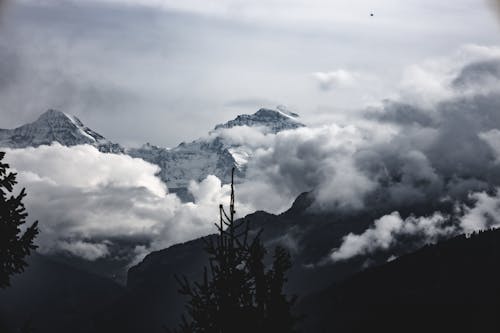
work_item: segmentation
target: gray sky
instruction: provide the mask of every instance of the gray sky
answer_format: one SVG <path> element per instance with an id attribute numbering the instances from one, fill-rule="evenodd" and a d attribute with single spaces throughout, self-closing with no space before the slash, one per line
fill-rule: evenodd
<path id="1" fill-rule="evenodd" d="M 500 45 L 500 27 L 487 1 L 469 0 L 438 1 L 432 0 L 258 0 L 254 1 L 232 0 L 107 0 L 85 1 L 59 0 L 18 0 L 5 2 L 0 22 L 0 128 L 14 127 L 32 120 L 47 108 L 57 108 L 76 115 L 85 123 L 107 137 L 126 145 L 137 145 L 148 141 L 158 145 L 171 146 L 203 135 L 216 124 L 227 120 L 240 113 L 253 112 L 261 106 L 272 107 L 282 103 L 301 115 L 305 123 L 313 124 L 328 121 L 348 121 L 362 108 L 395 94 L 411 65 L 454 54 L 465 44 Z"/>

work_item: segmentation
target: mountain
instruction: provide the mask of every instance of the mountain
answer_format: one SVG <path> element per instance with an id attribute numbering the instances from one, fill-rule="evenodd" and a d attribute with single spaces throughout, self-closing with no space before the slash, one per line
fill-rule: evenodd
<path id="1" fill-rule="evenodd" d="M 106 139 L 101 135 L 88 128 L 76 117 L 57 110 L 48 110 L 39 117 L 36 121 L 19 127 L 14 129 L 0 129 L 0 147 L 16 148 L 35 147 L 42 145 L 49 145 L 54 141 L 66 146 L 71 146 L 83 144 L 89 144 L 94 146 L 103 152 L 110 153 L 120 153 L 124 151 L 121 146 Z"/>
<path id="2" fill-rule="evenodd" d="M 237 167 L 238 177 L 244 177 L 245 165 L 251 157 L 251 150 L 240 144 L 236 144 L 221 136 L 221 131 L 238 126 L 261 127 L 273 133 L 305 126 L 298 121 L 298 115 L 286 112 L 281 108 L 276 110 L 262 109 L 251 115 L 239 115 L 234 119 L 222 124 L 217 125 L 208 137 L 198 139 L 188 143 L 183 143 L 172 149 L 163 148 L 147 144 L 139 148 L 127 149 L 126 153 L 133 157 L 141 158 L 149 162 L 158 165 L 161 169 L 160 176 L 172 192 L 184 193 L 191 180 L 201 181 L 209 175 L 215 175 L 224 183 L 229 183 L 233 166 Z"/>
<path id="3" fill-rule="evenodd" d="M 187 190 L 190 180 L 201 181 L 209 175 L 215 175 L 225 183 L 230 182 L 230 177 L 233 166 L 237 167 L 238 177 L 244 177 L 245 165 L 251 157 L 251 150 L 240 144 L 236 144 L 221 136 L 221 131 L 238 126 L 261 127 L 273 133 L 305 126 L 298 121 L 298 115 L 287 111 L 283 107 L 279 107 L 275 110 L 261 109 L 251 115 L 240 115 L 226 123 L 217 125 L 208 136 L 186 143 L 182 143 L 171 149 L 152 145 L 148 143 L 139 148 L 124 148 L 118 144 L 114 143 L 87 127 L 76 117 L 60 111 L 50 110 L 44 113 L 34 122 L 12 129 L 0 129 L 0 147 L 18 148 L 35 147 L 42 145 L 49 145 L 54 141 L 66 146 L 89 144 L 106 153 L 123 153 L 146 161 L 159 166 L 161 170 L 159 176 L 167 185 L 170 191 L 178 194 L 181 199 L 188 201 L 192 200 Z"/>
<path id="4" fill-rule="evenodd" d="M 309 315 L 303 323 L 304 332 L 445 332 L 500 332 L 500 319 L 497 312 L 500 306 L 500 230 L 490 230 L 467 236 L 463 235 L 434 245 L 426 246 L 417 251 L 400 257 L 388 263 L 365 270 L 347 279 L 304 298 L 299 305 L 299 310 Z"/>
<path id="5" fill-rule="evenodd" d="M 387 263 L 388 256 L 375 254 L 342 262 L 333 263 L 320 260 L 327 257 L 333 247 L 338 246 L 347 232 L 359 233 L 367 227 L 378 213 L 369 209 L 353 214 L 331 213 L 325 214 L 311 213 L 312 194 L 304 192 L 287 212 L 279 215 L 257 212 L 244 218 L 251 223 L 252 232 L 263 228 L 262 239 L 269 250 L 280 243 L 292 252 L 293 264 L 285 292 L 299 295 L 298 313 L 306 315 L 301 332 L 423 331 L 460 332 L 462 327 L 469 331 L 498 332 L 496 311 L 500 296 L 497 282 L 500 278 L 500 230 L 484 232 L 469 237 L 463 236 L 417 250 L 406 248 L 395 254 L 400 257 Z M 184 311 L 185 298 L 179 294 L 174 275 L 184 275 L 191 281 L 199 281 L 203 276 L 203 266 L 207 264 L 203 239 L 197 239 L 151 253 L 139 264 L 129 270 L 127 285 L 124 289 L 107 280 L 40 256 L 30 259 L 28 271 L 16 277 L 12 288 L 0 292 L 0 322 L 11 326 L 31 318 L 38 332 L 159 332 L 165 332 L 164 327 L 175 327 Z"/>
<path id="6" fill-rule="evenodd" d="M 326 288 L 336 281 L 341 281 L 358 272 L 367 266 L 385 263 L 392 254 L 398 255 L 414 250 L 411 240 L 404 246 L 393 253 L 372 254 L 334 263 L 328 260 L 332 249 L 340 246 L 345 235 L 351 232 L 358 234 L 366 230 L 380 215 L 389 214 L 393 207 L 389 207 L 385 210 L 376 210 L 369 207 L 355 212 L 316 212 L 312 210 L 314 193 L 303 193 L 295 201 L 290 209 L 279 215 L 258 211 L 243 218 L 250 222 L 252 234 L 262 229 L 261 238 L 270 252 L 277 244 L 288 248 L 292 255 L 293 266 L 289 273 L 286 293 L 302 296 L 319 291 Z M 177 293 L 178 287 L 173 275 L 185 275 L 192 281 L 200 281 L 203 276 L 203 265 L 207 264 L 203 238 L 199 238 L 183 244 L 179 244 L 147 255 L 143 261 L 129 270 L 127 281 L 128 298 L 126 302 L 112 310 L 118 312 L 117 316 L 130 321 L 125 327 L 133 327 L 134 323 L 142 323 L 147 331 L 160 333 L 162 325 L 175 328 L 184 310 L 185 298 Z M 131 312 L 131 304 L 141 304 L 141 311 Z M 400 208 L 403 217 L 409 216 L 411 212 Z M 125 332 L 138 332 L 138 328 L 129 330 Z M 427 207 L 430 211 L 436 207 Z"/>
<path id="7" fill-rule="evenodd" d="M 178 146 L 172 149 L 162 148 L 146 144 L 140 148 L 134 149 L 127 149 L 127 154 L 133 157 L 140 158 L 151 163 L 158 165 L 161 169 L 159 176 L 167 185 L 170 191 L 177 191 L 180 189 L 187 188 L 191 180 L 200 181 L 210 175 L 215 175 L 224 182 L 229 182 L 232 167 L 236 165 L 236 161 L 226 145 L 220 137 L 216 137 L 208 140 L 201 139 L 188 143 L 182 143 Z"/>
<path id="8" fill-rule="evenodd" d="M 21 332 L 20 328 L 30 322 L 34 332 L 64 333 L 68 332 L 83 333 L 94 332 L 104 319 L 103 311 L 125 295 L 125 289 L 119 285 L 109 280 L 52 260 L 42 255 L 35 253 L 28 258 L 28 266 L 24 273 L 13 276 L 11 287 L 0 291 L 0 332 L 14 333 Z"/>
<path id="9" fill-rule="evenodd" d="M 227 123 L 216 125 L 215 130 L 226 128 L 230 128 L 238 126 L 242 126 L 257 127 L 257 126 L 266 127 L 273 133 L 277 133 L 284 130 L 299 128 L 305 126 L 297 120 L 299 116 L 295 113 L 288 112 L 282 107 L 278 107 L 277 110 L 263 108 L 251 115 L 246 114 L 237 116 L 234 120 L 228 121 Z"/>

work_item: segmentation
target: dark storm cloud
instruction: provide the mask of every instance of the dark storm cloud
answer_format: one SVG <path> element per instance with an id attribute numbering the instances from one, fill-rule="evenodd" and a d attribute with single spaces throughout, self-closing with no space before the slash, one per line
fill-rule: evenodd
<path id="1" fill-rule="evenodd" d="M 449 195 L 453 198 L 462 199 L 471 191 L 483 190 L 500 185 L 500 170 L 495 163 L 496 159 L 494 152 L 488 144 L 480 138 L 480 134 L 500 127 L 500 92 L 483 95 L 479 94 L 467 98 L 463 97 L 439 103 L 432 110 L 424 111 L 418 107 L 413 107 L 396 103 L 390 103 L 380 111 L 378 118 L 385 121 L 391 121 L 403 127 L 400 133 L 389 143 L 374 147 L 370 154 L 358 156 L 358 165 L 369 174 L 370 178 L 378 178 L 388 192 L 390 200 L 406 200 L 409 204 L 420 199 L 433 200 Z M 480 75 L 473 83 L 478 83 L 485 78 Z M 492 75 L 488 72 L 483 75 Z"/>
<path id="2" fill-rule="evenodd" d="M 4 8 L 9 0 L 0 0 L 0 15 L 1 15 L 4 9 Z"/>
<path id="3" fill-rule="evenodd" d="M 467 63 L 449 84 L 453 92 L 452 97 L 425 108 L 394 102 L 386 102 L 378 111 L 369 111 L 369 117 L 396 125 L 401 130 L 388 142 L 375 145 L 368 151 L 356 155 L 357 165 L 370 179 L 376 179 L 378 184 L 373 192 L 366 196 L 365 204 L 368 209 L 377 209 L 383 207 L 396 212 L 379 218 L 373 226 L 360 235 L 347 234 L 341 246 L 333 251 L 331 257 L 335 261 L 347 259 L 357 255 L 365 255 L 378 251 L 386 251 L 411 238 L 418 246 L 460 233 L 500 226 L 500 170 L 499 166 L 500 90 L 499 60 L 489 60 Z M 397 211 L 405 211 L 407 216 L 401 216 Z M 423 215 L 415 218 L 415 214 Z"/>
<path id="4" fill-rule="evenodd" d="M 19 61 L 18 55 L 5 45 L 0 44 L 0 91 L 5 89 L 14 84 L 17 78 L 19 69 L 21 65 Z"/>
<path id="5" fill-rule="evenodd" d="M 418 106 L 387 100 L 384 103 L 383 109 L 372 110 L 366 111 L 366 116 L 368 119 L 372 119 L 384 122 L 393 122 L 402 125 L 407 125 L 418 124 L 424 126 L 430 126 L 436 123 L 436 121 L 431 114 Z"/>
<path id="6" fill-rule="evenodd" d="M 315 191 L 316 203 L 325 210 L 348 209 L 404 209 L 408 212 L 414 206 L 429 207 L 425 214 L 432 214 L 436 202 L 443 200 L 464 202 L 471 192 L 492 191 L 500 184 L 497 150 L 490 145 L 495 135 L 483 135 L 500 127 L 500 78 L 497 73 L 498 60 L 475 61 L 462 65 L 448 83 L 443 83 L 449 91 L 445 97 L 434 103 L 424 103 L 414 96 L 415 102 L 385 101 L 381 107 L 370 109 L 367 113 L 368 125 L 339 126 L 329 125 L 318 128 L 306 128 L 277 134 L 266 149 L 257 151 L 255 160 L 250 161 L 248 168 L 249 178 L 269 184 L 282 196 L 293 196 L 305 191 Z M 458 79 L 464 84 L 456 85 Z"/>
<path id="7" fill-rule="evenodd" d="M 500 19 L 500 0 L 489 0 L 490 3 L 498 18 Z"/>
<path id="8" fill-rule="evenodd" d="M 459 74 L 452 83 L 456 88 L 461 88 L 463 89 L 474 85 L 484 84 L 488 81 L 495 80 L 500 80 L 500 60 L 496 59 L 497 60 L 491 60 L 476 62 L 469 64 L 463 68 Z"/>

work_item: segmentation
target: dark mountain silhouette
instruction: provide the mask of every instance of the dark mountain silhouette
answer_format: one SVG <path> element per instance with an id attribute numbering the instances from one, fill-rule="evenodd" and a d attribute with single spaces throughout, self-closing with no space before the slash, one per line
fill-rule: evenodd
<path id="1" fill-rule="evenodd" d="M 334 282 L 343 280 L 364 268 L 368 258 L 372 265 L 385 263 L 390 254 L 378 253 L 365 257 L 359 257 L 343 262 L 323 264 L 333 248 L 340 246 L 343 236 L 351 232 L 360 234 L 379 217 L 392 212 L 393 206 L 385 209 L 366 209 L 355 212 L 336 211 L 328 213 L 314 211 L 312 194 L 305 193 L 298 197 L 291 208 L 283 214 L 275 215 L 260 211 L 246 216 L 254 232 L 263 227 L 262 239 L 266 247 L 281 245 L 287 247 L 291 251 L 293 264 L 285 291 L 289 294 L 305 295 L 325 289 Z M 178 244 L 169 248 L 149 254 L 141 263 L 129 270 L 127 282 L 128 295 L 121 304 L 116 304 L 112 310 L 116 318 L 122 318 L 124 332 L 138 332 L 144 329 L 150 332 L 162 332 L 162 326 L 175 327 L 180 319 L 186 299 L 178 293 L 178 287 L 174 278 L 174 274 L 184 274 L 191 280 L 202 280 L 203 267 L 207 259 L 203 250 L 204 244 L 201 238 L 182 244 Z M 439 206 L 429 204 L 418 207 L 398 207 L 403 218 L 414 212 L 424 215 L 437 210 L 448 211 L 453 208 L 444 203 Z M 398 255 L 415 250 L 415 244 L 409 241 L 395 250 Z"/>
<path id="2" fill-rule="evenodd" d="M 299 308 L 308 315 L 303 328 L 305 332 L 385 332 L 389 331 L 450 332 L 500 332 L 500 318 L 497 313 L 500 308 L 500 230 L 480 232 L 469 237 L 463 235 L 435 245 L 428 246 L 383 265 L 369 269 L 303 299 Z"/>
<path id="3" fill-rule="evenodd" d="M 336 263 L 320 264 L 333 248 L 340 245 L 344 235 L 350 232 L 361 233 L 379 217 L 390 212 L 389 208 L 376 210 L 368 209 L 356 212 L 317 213 L 313 210 L 311 193 L 300 195 L 288 211 L 280 215 L 257 212 L 246 217 L 255 231 L 263 227 L 262 241 L 267 246 L 285 245 L 291 251 L 293 263 L 285 293 L 302 295 L 298 312 L 308 316 L 304 324 L 304 332 L 330 332 L 369 331 L 365 327 L 390 328 L 412 328 L 423 322 L 422 315 L 430 315 L 428 322 L 442 318 L 442 327 L 460 322 L 470 312 L 475 321 L 483 312 L 489 320 L 490 301 L 498 298 L 498 249 L 500 242 L 500 231 L 487 232 L 470 238 L 460 237 L 435 246 L 426 247 L 412 254 L 402 255 L 415 249 L 411 241 L 395 250 L 401 258 L 387 264 L 388 253 L 380 253 Z M 198 239 L 150 254 L 138 265 L 129 270 L 126 289 L 113 282 L 37 255 L 31 258 L 26 272 L 14 279 L 12 288 L 0 293 L 0 311 L 2 318 L 11 328 L 31 318 L 38 332 L 164 332 L 163 326 L 174 327 L 178 324 L 186 299 L 179 294 L 174 275 L 185 274 L 190 281 L 201 280 L 206 259 L 203 240 Z M 447 211 L 453 207 L 425 205 L 411 209 L 422 215 L 436 210 Z M 358 274 L 365 266 L 367 259 L 374 265 L 382 265 Z M 399 207 L 402 217 L 408 216 L 411 210 Z M 478 325 L 493 323 L 483 319 Z"/>
<path id="4" fill-rule="evenodd" d="M 124 288 L 109 280 L 53 261 L 39 254 L 34 254 L 27 259 L 28 266 L 23 274 L 16 275 L 12 280 L 11 287 L 0 291 L 0 326 L 1 332 L 17 332 L 24 325 L 29 322 L 35 332 L 65 333 L 70 332 L 94 332 L 97 328 L 97 323 L 102 321 L 101 317 L 106 315 L 105 310 L 124 293 Z"/>

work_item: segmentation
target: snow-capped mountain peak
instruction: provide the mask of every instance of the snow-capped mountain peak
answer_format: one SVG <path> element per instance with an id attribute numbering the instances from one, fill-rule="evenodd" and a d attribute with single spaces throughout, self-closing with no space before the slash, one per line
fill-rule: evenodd
<path id="1" fill-rule="evenodd" d="M 71 146 L 83 144 L 89 144 L 95 146 L 100 150 L 104 152 L 122 152 L 123 150 L 120 146 L 109 141 L 99 134 L 87 127 L 76 117 L 57 110 L 50 109 L 39 116 L 39 118 L 33 122 L 13 129 L 0 129 L 0 146 L 13 148 L 36 147 L 42 145 L 49 145 L 54 141 L 66 146 Z"/>
<path id="2" fill-rule="evenodd" d="M 186 200 L 191 200 L 187 188 L 191 180 L 201 181 L 209 175 L 215 175 L 225 183 L 229 183 L 233 166 L 237 168 L 238 177 L 244 177 L 246 165 L 253 155 L 252 150 L 244 144 L 232 142 L 222 136 L 219 130 L 240 126 L 265 127 L 265 131 L 275 133 L 305 126 L 297 120 L 298 115 L 290 112 L 283 107 L 278 106 L 276 110 L 263 108 L 250 115 L 240 115 L 228 122 L 216 126 L 214 131 L 209 135 L 191 142 L 183 143 L 172 149 L 163 148 L 148 143 L 139 148 L 132 148 L 124 149 L 120 145 L 113 143 L 84 125 L 77 117 L 57 110 L 48 110 L 33 122 L 14 129 L 0 129 L 0 147 L 21 148 L 48 145 L 57 142 L 66 146 L 71 146 L 85 144 L 93 145 L 102 152 L 109 153 L 124 153 L 136 158 L 140 158 L 160 167 L 159 177 L 166 183 L 170 191 L 176 192 L 180 197 Z"/>
<path id="3" fill-rule="evenodd" d="M 290 112 L 283 106 L 278 106 L 276 110 L 264 108 L 259 109 L 257 112 L 251 115 L 245 114 L 239 115 L 234 119 L 228 122 L 216 126 L 215 130 L 226 128 L 230 128 L 238 126 L 248 126 L 252 127 L 256 126 L 267 127 L 271 132 L 276 133 L 285 130 L 298 128 L 305 126 L 296 118 L 300 117 L 297 114 Z"/>

